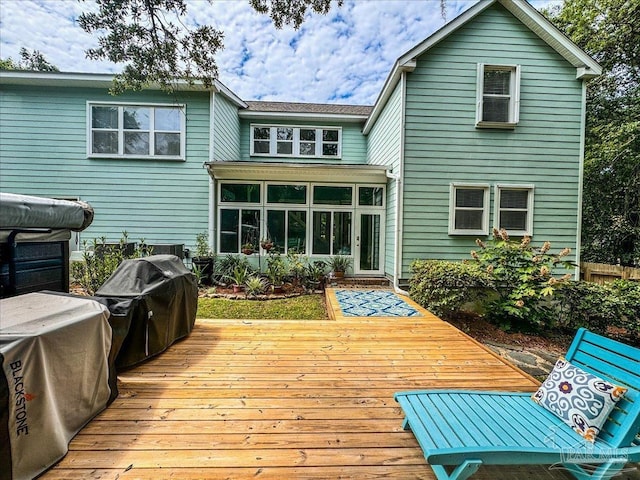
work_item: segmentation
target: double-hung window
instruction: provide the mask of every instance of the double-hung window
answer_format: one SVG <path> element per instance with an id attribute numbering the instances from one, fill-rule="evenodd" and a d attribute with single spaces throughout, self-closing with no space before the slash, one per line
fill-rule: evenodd
<path id="1" fill-rule="evenodd" d="M 520 236 L 525 235 L 533 236 L 533 219 L 534 189 L 534 185 L 514 185 L 498 184 L 495 188 L 496 191 L 495 196 L 496 209 L 495 216 L 495 224 L 498 228 L 507 230 L 510 235 Z"/>
<path id="2" fill-rule="evenodd" d="M 520 65 L 498 65 L 478 64 L 476 127 L 503 128 L 514 128 L 519 120 L 520 94 Z"/>
<path id="3" fill-rule="evenodd" d="M 251 156 L 299 157 L 330 158 L 341 158 L 341 150 L 342 130 L 338 127 L 317 127 L 307 126 L 303 127 L 285 126 L 251 125 Z"/>
<path id="4" fill-rule="evenodd" d="M 133 105 L 90 103 L 88 107 L 89 126 L 88 131 L 88 153 L 89 157 L 174 159 L 183 160 L 185 156 L 185 123 L 184 106 L 164 105 Z"/>
<path id="5" fill-rule="evenodd" d="M 490 188 L 488 184 L 471 184 L 453 183 L 450 187 L 449 235 L 488 235 Z"/>

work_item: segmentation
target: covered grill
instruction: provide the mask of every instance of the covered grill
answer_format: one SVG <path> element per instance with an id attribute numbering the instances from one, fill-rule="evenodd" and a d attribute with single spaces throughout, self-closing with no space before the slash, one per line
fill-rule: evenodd
<path id="1" fill-rule="evenodd" d="M 116 312 L 115 307 L 119 308 L 118 321 L 123 332 L 129 322 L 128 331 L 122 342 L 116 361 L 116 368 L 128 367 L 160 353 L 177 340 L 188 335 L 191 331 L 195 322 L 198 293 L 196 278 L 184 265 L 178 257 L 171 255 L 156 255 L 148 257 L 125 260 L 96 293 L 96 297 L 101 297 L 109 300 L 112 315 Z M 112 321 L 116 321 L 115 315 Z"/>

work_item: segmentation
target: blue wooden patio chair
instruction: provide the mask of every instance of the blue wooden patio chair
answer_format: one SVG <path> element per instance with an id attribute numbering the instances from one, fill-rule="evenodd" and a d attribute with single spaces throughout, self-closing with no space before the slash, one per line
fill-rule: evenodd
<path id="1" fill-rule="evenodd" d="M 546 409 L 531 400 L 531 393 L 522 393 L 446 390 L 413 391 L 397 393 L 394 397 L 405 413 L 404 428 L 413 432 L 438 480 L 464 480 L 477 471 L 480 465 L 550 464 L 564 467 L 578 479 L 608 479 L 620 472 L 628 462 L 640 462 L 640 350 L 598 335 L 581 328 L 577 333 L 565 357 L 569 362 L 585 371 L 629 389 L 611 413 L 594 443 L 587 442 L 568 425 Z"/>

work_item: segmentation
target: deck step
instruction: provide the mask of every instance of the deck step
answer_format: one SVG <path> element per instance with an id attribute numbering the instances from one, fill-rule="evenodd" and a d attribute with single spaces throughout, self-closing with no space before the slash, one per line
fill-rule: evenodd
<path id="1" fill-rule="evenodd" d="M 327 286 L 345 288 L 379 287 L 390 287 L 390 281 L 385 277 L 345 277 L 343 278 L 329 278 L 327 282 Z"/>

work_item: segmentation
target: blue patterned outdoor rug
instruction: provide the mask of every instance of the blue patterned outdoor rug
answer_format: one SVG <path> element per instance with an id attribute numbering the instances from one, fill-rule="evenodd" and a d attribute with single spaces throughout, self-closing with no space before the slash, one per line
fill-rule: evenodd
<path id="1" fill-rule="evenodd" d="M 342 312 L 344 316 L 350 316 L 369 317 L 373 316 L 386 317 L 402 317 L 421 316 L 420 312 L 408 304 L 400 297 L 393 292 L 382 290 L 336 290 L 335 294 L 339 303 Z"/>

